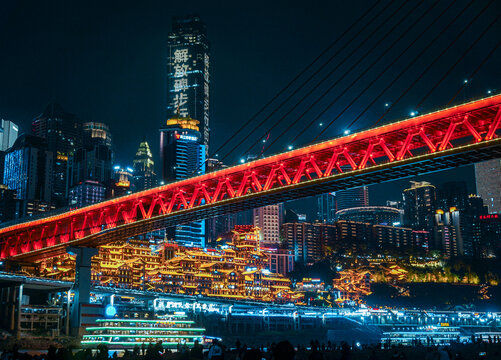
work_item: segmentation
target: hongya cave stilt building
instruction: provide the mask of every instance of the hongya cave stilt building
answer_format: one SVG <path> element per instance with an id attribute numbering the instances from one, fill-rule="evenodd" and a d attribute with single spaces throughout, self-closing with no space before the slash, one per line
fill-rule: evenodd
<path id="1" fill-rule="evenodd" d="M 268 263 L 267 254 L 259 248 L 260 229 L 255 226 L 235 226 L 231 241 L 214 249 L 185 248 L 169 242 L 156 246 L 151 245 L 148 241 L 131 239 L 113 243 L 99 247 L 99 252 L 92 260 L 92 281 L 100 285 L 138 289 L 170 293 L 188 294 L 192 295 L 199 294 L 207 296 L 268 301 L 289 302 L 297 300 L 301 295 L 291 290 L 291 284 L 289 279 L 280 274 L 271 273 L 266 267 Z M 74 268 L 75 257 L 68 254 L 63 256 L 45 260 L 40 263 L 40 276 L 73 281 L 75 273 Z"/>

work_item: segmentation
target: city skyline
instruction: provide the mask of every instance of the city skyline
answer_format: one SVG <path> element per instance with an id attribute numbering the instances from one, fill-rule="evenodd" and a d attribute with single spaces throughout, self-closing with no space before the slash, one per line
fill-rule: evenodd
<path id="1" fill-rule="evenodd" d="M 183 2 L 8 0 L 0 3 L 0 265 L 1 345 L 7 358 L 34 360 L 48 347 L 46 359 L 92 357 L 96 359 L 156 360 L 183 357 L 189 360 L 208 358 L 324 359 L 339 358 L 471 358 L 501 354 L 501 70 L 498 60 L 501 46 L 501 3 L 491 0 L 403 1 L 359 0 L 348 2 L 255 1 L 250 3 L 193 1 Z"/>

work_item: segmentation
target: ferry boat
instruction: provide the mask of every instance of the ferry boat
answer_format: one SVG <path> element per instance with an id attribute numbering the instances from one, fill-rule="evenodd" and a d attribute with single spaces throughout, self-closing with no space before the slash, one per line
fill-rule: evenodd
<path id="1" fill-rule="evenodd" d="M 384 331 L 381 341 L 384 343 L 389 342 L 393 344 L 413 345 L 418 342 L 424 345 L 450 345 L 452 341 L 459 341 L 461 342 L 469 340 L 469 336 L 464 333 L 460 327 L 448 326 L 441 325 L 435 326 L 416 326 L 402 325 L 400 326 L 395 326 L 390 330 Z"/>
<path id="2" fill-rule="evenodd" d="M 147 347 L 150 343 L 154 344 L 161 342 L 163 348 L 176 349 L 180 345 L 193 346 L 197 340 L 203 346 L 205 338 L 203 334 L 206 329 L 194 327 L 195 322 L 187 319 L 186 315 L 169 315 L 159 319 L 112 318 L 108 319 L 96 319 L 96 326 L 85 328 L 88 334 L 84 335 L 81 344 L 85 348 L 95 348 L 101 344 L 106 345 L 110 350 L 131 349 L 137 345 L 140 349 L 143 344 Z"/>

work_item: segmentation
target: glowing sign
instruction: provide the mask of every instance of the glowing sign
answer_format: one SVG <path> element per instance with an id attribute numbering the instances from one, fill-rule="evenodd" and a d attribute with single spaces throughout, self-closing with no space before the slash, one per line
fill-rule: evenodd
<path id="1" fill-rule="evenodd" d="M 196 141 L 199 139 L 195 136 L 186 135 L 178 134 L 177 134 L 175 135 L 176 139 L 177 139 L 189 141 Z"/>
<path id="2" fill-rule="evenodd" d="M 483 220 L 490 219 L 498 219 L 499 217 L 499 215 L 497 214 L 490 214 L 486 215 L 481 215 L 480 214 L 479 219 Z"/>
<path id="3" fill-rule="evenodd" d="M 186 92 L 189 86 L 187 74 L 190 69 L 188 63 L 189 58 L 188 49 L 176 49 L 174 53 L 173 65 L 174 75 L 173 74 L 174 80 L 173 89 L 176 94 L 173 100 L 173 109 L 174 113 L 182 117 L 188 117 L 188 110 L 186 106 L 188 99 L 188 95 Z"/>
<path id="4" fill-rule="evenodd" d="M 115 316 L 117 312 L 116 308 L 112 305 L 111 304 L 107 306 L 106 305 L 105 311 L 105 315 L 108 317 L 113 317 Z"/>

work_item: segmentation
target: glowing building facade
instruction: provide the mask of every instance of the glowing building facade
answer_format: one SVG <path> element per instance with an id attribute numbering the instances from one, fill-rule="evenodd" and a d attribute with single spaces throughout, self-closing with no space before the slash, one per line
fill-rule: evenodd
<path id="1" fill-rule="evenodd" d="M 209 44 L 206 27 L 198 16 L 173 17 L 172 31 L 168 36 L 168 91 L 167 116 L 172 117 L 177 115 L 181 117 L 190 117 L 200 120 L 201 143 L 205 145 L 207 152 L 209 141 L 209 105 L 210 65 Z"/>
<path id="2" fill-rule="evenodd" d="M 53 171 L 53 159 L 52 152 L 48 151 L 46 140 L 36 136 L 23 134 L 19 137 L 11 148 L 10 147 L 5 156 L 3 183 L 16 192 L 16 197 L 20 202 L 19 217 L 29 216 L 39 212 L 44 212 L 53 209 L 52 201 L 53 197 L 52 177 Z"/>
<path id="3" fill-rule="evenodd" d="M 199 121 L 189 118 L 176 117 L 168 119 L 166 125 L 160 129 L 160 145 L 162 169 L 162 179 L 166 183 L 182 180 L 197 175 L 205 173 L 205 149 L 199 129 Z M 167 237 L 171 240 L 175 240 L 179 245 L 201 247 L 205 247 L 205 221 L 198 221 L 187 224 L 179 225 L 174 228 L 167 230 Z"/>
<path id="4" fill-rule="evenodd" d="M 148 142 L 144 139 L 140 144 L 133 161 L 134 179 L 134 191 L 140 191 L 148 189 L 157 186 L 157 178 L 154 169 L 154 163 L 153 158 Z"/>

